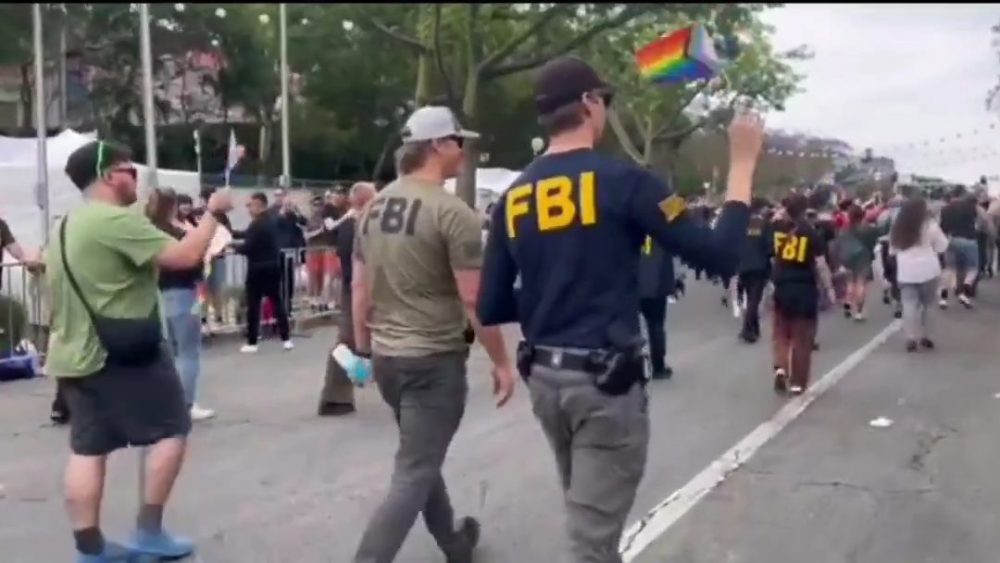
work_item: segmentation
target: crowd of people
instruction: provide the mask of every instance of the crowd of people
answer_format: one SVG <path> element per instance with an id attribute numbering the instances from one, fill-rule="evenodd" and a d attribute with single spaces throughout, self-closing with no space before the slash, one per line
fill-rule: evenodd
<path id="1" fill-rule="evenodd" d="M 470 345 L 477 339 L 490 360 L 496 405 L 507 405 L 521 378 L 552 452 L 565 502 L 570 554 L 574 561 L 620 563 L 619 542 L 644 472 L 650 437 L 647 383 L 674 375 L 666 360 L 666 311 L 671 298 L 683 292 L 674 259 L 723 285 L 723 303 L 743 319 L 738 338 L 752 345 L 762 337 L 761 312 L 771 302 L 774 389 L 795 396 L 807 390 L 820 313 L 840 305 L 851 322 L 865 322 L 871 283 L 881 276 L 886 300 L 903 320 L 908 352 L 934 348 L 931 319 L 934 300 L 946 308 L 952 295 L 972 309 L 979 279 L 992 275 L 1000 207 L 976 189 L 954 188 L 936 202 L 907 187 L 863 201 L 832 189 L 795 190 L 776 205 L 750 194 L 765 131 L 760 116 L 741 110 L 729 128 L 729 172 L 725 203 L 717 210 L 692 208 L 655 174 L 596 152 L 614 92 L 584 60 L 561 56 L 540 69 L 534 99 L 549 143 L 491 210 L 484 236 L 482 217 L 442 188 L 464 163 L 463 143 L 479 134 L 463 129 L 448 107 L 420 107 L 408 118 L 396 160 L 399 178 L 380 191 L 367 182 L 311 201 L 312 213 L 305 217 L 284 193 L 254 193 L 246 205 L 252 221 L 245 230 L 234 229 L 227 216 L 234 206 L 229 190 L 205 191 L 198 209 L 190 199 L 165 188 L 152 194 L 144 216 L 129 209 L 138 199 L 135 167 L 128 149 L 107 141 L 90 142 L 70 155 L 65 170 L 86 201 L 60 221 L 44 258 L 54 311 L 46 371 L 59 382 L 53 417 L 70 422 L 70 455 L 65 474 L 66 502 L 79 563 L 104 563 L 138 555 L 177 559 L 192 554 L 195 543 L 163 527 L 163 510 L 182 465 L 192 422 L 215 414 L 197 403 L 203 325 L 219 319 L 217 273 L 227 252 L 245 255 L 246 340 L 241 352 L 257 353 L 262 305 L 270 302 L 284 350 L 292 350 L 289 317 L 298 262 L 306 262 L 310 305 L 320 310 L 338 300 L 342 311 L 337 339 L 371 367 L 378 390 L 398 423 L 399 443 L 388 491 L 366 526 L 353 559 L 357 563 L 392 562 L 420 513 L 449 563 L 471 563 L 481 527 L 473 517 L 456 518 L 441 469 L 466 409 Z M 107 455 L 128 446 L 147 447 L 142 500 L 132 538 L 121 544 L 105 539 L 99 525 Z M 317 409 L 321 417 L 354 412 L 353 383 L 331 354 L 326 353 L 327 374 Z M 519 322 L 523 338 L 511 357 L 500 325 Z"/>
<path id="2" fill-rule="evenodd" d="M 978 282 L 996 275 L 1000 225 L 1000 198 L 989 197 L 984 179 L 977 184 L 924 191 L 912 185 L 893 186 L 886 194 L 878 193 L 867 199 L 853 197 L 843 190 L 830 185 L 794 190 L 777 205 L 759 197 L 752 201 L 750 222 L 735 276 L 712 278 L 723 287 L 722 304 L 732 308 L 734 316 L 743 320 L 738 337 L 750 345 L 760 340 L 762 312 L 773 311 L 772 337 L 775 390 L 799 395 L 808 387 L 812 352 L 820 348 L 815 336 L 820 313 L 839 303 L 845 318 L 864 323 L 872 286 L 879 283 L 883 301 L 903 323 L 906 351 L 933 350 L 936 345 L 931 332 L 934 305 L 947 310 L 952 296 L 967 309 L 973 309 Z M 663 364 L 663 331 L 649 330 L 651 361 L 654 375 Z M 711 222 L 716 210 L 707 205 L 692 206 L 693 214 L 703 221 Z M 650 263 L 673 262 L 669 258 L 659 260 L 646 249 L 643 259 Z M 695 276 L 700 279 L 702 271 L 695 267 Z M 684 273 L 675 278 L 680 284 Z"/>

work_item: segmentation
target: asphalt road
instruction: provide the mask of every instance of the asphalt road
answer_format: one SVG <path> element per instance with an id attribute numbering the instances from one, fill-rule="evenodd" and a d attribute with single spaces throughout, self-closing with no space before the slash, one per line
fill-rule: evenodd
<path id="1" fill-rule="evenodd" d="M 866 359 L 648 548 L 636 561 L 711 563 L 901 562 L 995 563 L 1000 540 L 996 536 L 995 433 L 1000 382 L 995 381 L 997 290 L 986 286 L 979 311 L 950 311 L 938 322 L 939 352 L 905 356 L 898 334 Z M 202 402 L 220 413 L 216 420 L 196 425 L 188 463 L 167 514 L 167 526 L 198 539 L 198 562 L 348 563 L 368 517 L 386 489 L 396 440 L 394 422 L 373 388 L 360 391 L 356 416 L 322 420 L 313 415 L 332 329 L 318 329 L 289 354 L 267 341 L 255 357 L 236 354 L 236 344 L 210 349 L 203 365 Z M 675 379 L 650 385 L 652 440 L 646 475 L 631 520 L 638 520 L 786 404 L 772 392 L 768 343 L 750 346 L 736 342 L 737 322 L 718 304 L 719 289 L 691 282 L 688 296 L 669 308 L 668 362 L 675 368 Z M 458 513 L 476 515 L 483 523 L 481 563 L 558 561 L 564 547 L 562 505 L 552 459 L 522 386 L 508 408 L 493 407 L 486 358 L 477 348 L 470 363 L 470 400 L 445 466 L 445 477 Z M 73 549 L 60 498 L 61 471 L 66 453 L 66 430 L 46 425 L 52 383 L 40 380 L 0 385 L 0 563 L 69 562 Z M 869 322 L 857 325 L 831 313 L 822 320 L 813 371 L 817 379 L 872 339 L 891 321 L 888 310 L 873 298 Z M 123 451 L 111 460 L 104 514 L 106 535 L 117 538 L 129 530 L 137 504 L 137 454 Z M 418 519 L 397 561 L 408 563 L 439 563 L 443 558 Z M 881 415 L 896 421 L 889 429 L 872 429 L 867 422 Z"/>

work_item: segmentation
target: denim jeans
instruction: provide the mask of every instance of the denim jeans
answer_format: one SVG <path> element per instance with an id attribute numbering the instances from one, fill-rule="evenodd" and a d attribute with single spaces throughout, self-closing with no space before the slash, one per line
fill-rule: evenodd
<path id="1" fill-rule="evenodd" d="M 166 320 L 168 337 L 174 356 L 177 371 L 181 379 L 186 401 L 189 407 L 195 402 L 197 385 L 200 372 L 201 332 L 200 316 L 196 289 L 167 289 L 162 291 L 164 314 Z"/>

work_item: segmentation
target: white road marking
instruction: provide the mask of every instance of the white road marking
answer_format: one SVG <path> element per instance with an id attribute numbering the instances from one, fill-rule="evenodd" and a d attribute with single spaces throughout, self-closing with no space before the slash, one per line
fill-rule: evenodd
<path id="1" fill-rule="evenodd" d="M 710 464 L 684 486 L 673 493 L 651 510 L 640 520 L 632 525 L 624 532 L 619 548 L 625 563 L 630 563 L 645 549 L 677 522 L 706 495 L 751 458 L 759 448 L 776 436 L 791 422 L 803 413 L 809 405 L 839 381 L 892 335 L 901 328 L 901 320 L 894 320 L 869 342 L 854 352 L 823 376 L 801 396 L 791 400 L 769 420 L 763 423 L 734 446 Z"/>

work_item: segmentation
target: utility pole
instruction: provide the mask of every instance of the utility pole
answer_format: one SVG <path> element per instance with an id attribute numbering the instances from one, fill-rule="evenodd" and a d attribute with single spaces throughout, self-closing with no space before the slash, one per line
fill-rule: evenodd
<path id="1" fill-rule="evenodd" d="M 36 198 L 41 217 L 40 226 L 43 244 L 48 242 L 50 226 L 49 192 L 47 168 L 47 120 L 45 99 L 44 68 L 43 28 L 41 4 L 35 2 L 32 6 L 33 22 L 35 89 L 34 107 L 35 111 L 35 122 L 37 137 L 37 171 Z"/>
<path id="2" fill-rule="evenodd" d="M 152 61 L 149 21 L 149 5 L 142 2 L 139 6 L 140 32 L 140 52 L 142 69 L 143 103 L 148 179 L 146 193 L 158 188 L 157 163 L 157 149 L 155 127 L 155 117 L 153 99 Z"/>
<path id="3" fill-rule="evenodd" d="M 280 68 L 281 90 L 281 114 L 282 136 L 282 177 L 280 183 L 282 188 L 289 189 L 291 181 L 289 123 L 289 72 L 287 56 L 287 22 L 286 3 L 280 3 L 279 8 L 280 42 Z"/>

